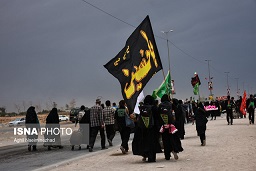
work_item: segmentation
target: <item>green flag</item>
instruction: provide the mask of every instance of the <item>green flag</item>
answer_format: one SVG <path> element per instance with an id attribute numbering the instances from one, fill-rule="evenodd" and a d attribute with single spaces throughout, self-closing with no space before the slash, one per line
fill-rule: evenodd
<path id="1" fill-rule="evenodd" d="M 194 95 L 198 95 L 199 93 L 199 83 L 196 83 L 194 87 L 193 86 L 194 90 L 193 88 Z"/>
<path id="2" fill-rule="evenodd" d="M 162 98 L 163 95 L 166 94 L 170 95 L 171 93 L 171 78 L 169 70 L 168 73 L 165 79 L 159 87 L 159 88 L 154 90 L 152 95 L 155 99 L 157 97 Z"/>
<path id="3" fill-rule="evenodd" d="M 198 75 L 195 71 L 194 75 L 195 76 L 191 78 L 191 83 L 193 87 L 193 89 L 194 95 L 198 95 L 199 93 L 199 85 L 201 85 L 201 83 Z"/>

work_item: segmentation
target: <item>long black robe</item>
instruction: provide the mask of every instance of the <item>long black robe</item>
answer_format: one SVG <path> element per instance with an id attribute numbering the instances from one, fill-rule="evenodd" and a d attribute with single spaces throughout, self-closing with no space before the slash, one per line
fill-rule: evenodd
<path id="1" fill-rule="evenodd" d="M 49 142 L 49 141 L 44 143 L 45 146 L 52 146 L 56 147 L 57 146 L 61 146 L 61 142 L 60 135 L 57 130 L 60 130 L 59 117 L 58 113 L 57 108 L 53 108 L 50 112 L 46 119 L 46 123 L 45 128 L 48 130 L 54 130 L 55 128 L 55 131 L 51 132 L 45 133 L 45 139 L 47 139 L 47 138 L 51 140 L 54 140 L 54 142 Z"/>
<path id="2" fill-rule="evenodd" d="M 163 133 L 162 134 L 162 138 L 164 149 L 164 151 L 165 159 L 169 160 L 170 158 L 170 154 L 173 150 L 176 153 L 182 152 L 183 150 L 181 142 L 179 137 L 177 133 L 172 134 L 172 133 L 169 132 L 169 129 L 164 129 Z M 172 106 L 172 104 L 167 100 L 169 99 L 163 99 L 164 95 L 161 100 L 162 101 L 159 106 L 159 110 L 158 114 L 160 115 L 160 109 L 163 104 L 166 105 Z M 171 119 L 169 119 L 168 124 L 174 124 L 174 121 Z M 168 118 L 173 118 L 172 113 L 170 113 Z"/>
<path id="3" fill-rule="evenodd" d="M 178 105 L 175 111 L 175 126 L 178 130 L 177 135 L 178 133 L 179 138 L 184 139 L 185 131 L 185 126 L 184 128 L 185 121 L 184 112 L 183 114 L 182 104 L 178 104 Z"/>
<path id="4" fill-rule="evenodd" d="M 26 115 L 26 119 L 25 124 L 27 129 L 31 129 L 31 130 L 36 128 L 38 131 L 39 134 L 39 130 L 40 126 L 38 118 L 36 113 L 35 108 L 36 107 L 32 106 L 28 108 Z M 27 139 L 31 140 L 33 141 L 29 141 L 28 145 L 35 145 L 37 144 L 38 134 L 35 134 L 31 135 L 27 135 Z"/>
<path id="5" fill-rule="evenodd" d="M 137 123 L 136 125 L 133 142 L 132 143 L 132 150 L 134 155 L 139 155 L 148 158 L 149 163 L 150 162 L 155 162 L 156 160 L 156 153 L 162 152 L 161 147 L 159 141 L 159 137 L 160 135 L 159 130 L 160 128 L 158 124 L 159 123 L 157 106 L 155 105 L 155 101 L 152 96 L 149 95 L 145 97 L 144 101 L 144 105 L 151 105 L 151 107 L 152 117 L 154 122 L 153 126 L 149 128 L 145 128 L 141 127 Z M 141 119 L 140 114 L 137 119 Z M 139 120 L 138 123 L 140 122 Z"/>
<path id="6" fill-rule="evenodd" d="M 203 108 L 198 107 L 195 112 L 196 128 L 198 136 L 200 136 L 200 135 L 205 133 L 206 129 L 206 125 L 208 121 L 207 118 L 206 113 Z"/>

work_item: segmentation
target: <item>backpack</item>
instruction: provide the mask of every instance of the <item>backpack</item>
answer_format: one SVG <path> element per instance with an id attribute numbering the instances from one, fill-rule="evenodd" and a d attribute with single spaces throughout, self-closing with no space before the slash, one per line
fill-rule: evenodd
<path id="1" fill-rule="evenodd" d="M 138 126 L 141 128 L 150 128 L 154 126 L 154 121 L 152 113 L 152 105 L 143 105 L 139 107 L 140 113 L 138 122 Z"/>
<path id="2" fill-rule="evenodd" d="M 163 103 L 159 105 L 160 119 L 160 124 L 162 125 L 169 124 L 173 123 L 172 111 L 172 107 L 170 103 Z"/>

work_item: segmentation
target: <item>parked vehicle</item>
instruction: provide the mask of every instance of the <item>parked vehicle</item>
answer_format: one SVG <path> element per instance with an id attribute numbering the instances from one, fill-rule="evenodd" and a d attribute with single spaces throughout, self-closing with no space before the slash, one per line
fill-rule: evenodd
<path id="1" fill-rule="evenodd" d="M 78 107 L 74 108 L 73 107 L 70 111 L 70 115 L 69 120 L 73 123 L 75 123 L 76 120 L 79 112 L 80 110 L 80 108 Z"/>
<path id="2" fill-rule="evenodd" d="M 21 125 L 25 125 L 25 118 L 17 118 L 13 121 L 9 122 L 9 126 L 16 126 Z"/>
<path id="3" fill-rule="evenodd" d="M 59 119 L 60 123 L 62 121 L 68 121 L 70 119 L 65 115 L 59 115 Z"/>

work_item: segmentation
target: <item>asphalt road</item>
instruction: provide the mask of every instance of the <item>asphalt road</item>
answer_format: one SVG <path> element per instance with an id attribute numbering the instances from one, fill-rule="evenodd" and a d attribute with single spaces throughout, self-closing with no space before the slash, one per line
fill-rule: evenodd
<path id="1" fill-rule="evenodd" d="M 46 147 L 43 146 L 43 143 L 38 143 L 37 149 L 39 150 L 30 152 L 27 149 L 27 143 L 21 143 L 18 145 L 14 145 L 4 146 L 0 147 L 0 170 L 16 171 L 19 170 L 34 170 L 61 162 L 70 160 L 76 158 L 82 157 L 87 155 L 91 155 L 91 154 L 101 150 L 100 139 L 99 134 L 94 145 L 94 152 L 90 153 L 86 148 L 86 144 L 82 144 L 82 149 L 79 151 L 77 146 L 74 151 L 71 151 L 71 147 L 69 141 L 69 136 L 62 136 L 61 139 L 62 145 L 65 147 L 62 149 L 54 148 L 49 152 Z M 120 145 L 121 142 L 119 133 L 117 133 L 113 141 L 114 146 Z M 108 143 L 106 140 L 106 147 L 108 147 Z M 9 131 L 9 127 L 7 130 Z"/>

